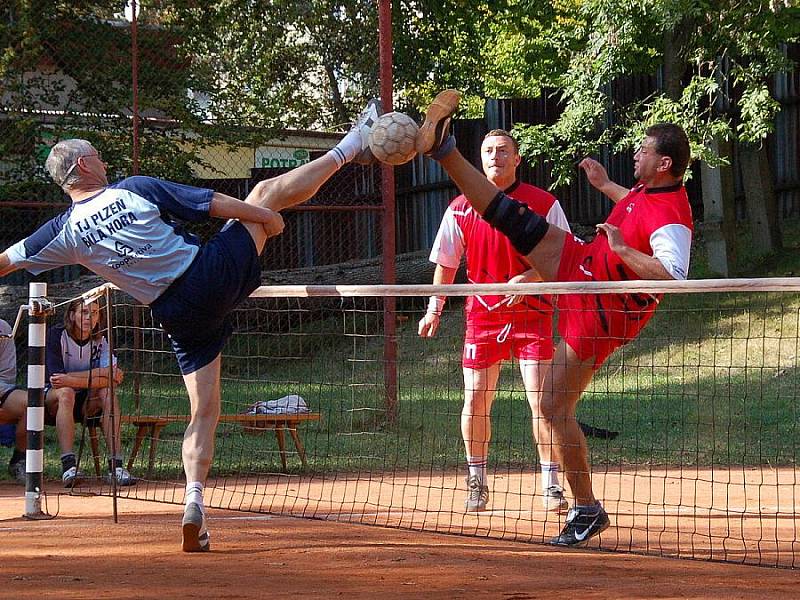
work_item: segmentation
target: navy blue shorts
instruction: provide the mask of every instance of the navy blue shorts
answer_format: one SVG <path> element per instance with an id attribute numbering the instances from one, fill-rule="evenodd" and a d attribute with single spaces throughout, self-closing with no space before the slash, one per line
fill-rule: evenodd
<path id="1" fill-rule="evenodd" d="M 225 343 L 233 331 L 230 313 L 261 284 L 261 267 L 254 241 L 245 227 L 239 221 L 231 221 L 206 244 L 202 246 L 190 267 L 150 306 L 153 316 L 170 337 L 182 374 L 189 374 L 211 363 L 220 353 Z"/>
<path id="2" fill-rule="evenodd" d="M 15 384 L 8 384 L 4 382 L 0 382 L 0 408 L 2 408 L 5 402 L 11 393 L 18 389 Z"/>
<path id="3" fill-rule="evenodd" d="M 75 400 L 73 408 L 73 419 L 74 423 L 84 423 L 84 407 L 88 399 L 88 389 L 83 389 L 75 389 Z M 47 410 L 45 413 L 45 425 L 56 426 L 56 414 Z M 86 425 L 99 426 L 101 422 L 100 413 L 86 418 Z M 53 388 L 46 386 L 44 390 L 45 396 Z"/>

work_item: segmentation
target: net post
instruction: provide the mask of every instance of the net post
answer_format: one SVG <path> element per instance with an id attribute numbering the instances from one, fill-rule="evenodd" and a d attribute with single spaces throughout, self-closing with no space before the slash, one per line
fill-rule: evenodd
<path id="1" fill-rule="evenodd" d="M 386 296 L 384 300 L 384 382 L 387 422 L 394 423 L 397 417 L 397 350 L 396 327 L 396 298 Z M 383 202 L 382 254 L 383 258 L 384 284 L 394 284 L 396 280 L 395 267 L 396 242 L 395 231 L 395 191 L 393 166 L 386 164 L 381 164 L 381 190 Z M 379 0 L 378 6 L 379 16 L 379 51 L 381 100 L 384 108 L 387 112 L 392 110 L 393 91 L 392 80 L 392 39 L 391 6 L 390 0 Z"/>
<path id="2" fill-rule="evenodd" d="M 132 175 L 139 175 L 139 169 L 140 147 L 139 123 L 138 62 L 139 55 L 138 38 L 138 11 L 139 9 L 137 0 L 132 0 L 131 5 L 131 68 L 132 90 Z"/>
<path id="3" fill-rule="evenodd" d="M 139 175 L 140 149 L 140 124 L 138 83 L 139 75 L 138 62 L 139 56 L 138 33 L 138 23 L 139 1 L 131 0 L 131 67 L 132 89 L 132 160 L 131 175 Z M 140 363 L 139 352 L 141 345 L 141 334 L 140 329 L 141 311 L 139 307 L 134 306 L 134 322 L 136 329 L 134 336 L 134 379 L 133 383 L 135 408 L 139 409 L 141 384 L 140 375 Z"/>
<path id="4" fill-rule="evenodd" d="M 53 312 L 53 307 L 46 298 L 47 290 L 47 283 L 31 283 L 29 287 L 29 299 L 27 308 L 29 316 L 28 343 L 28 361 L 27 384 L 28 391 L 27 416 L 26 483 L 24 518 L 35 520 L 51 517 L 41 510 L 41 499 L 43 491 L 43 463 L 45 359 L 47 316 Z"/>
<path id="5" fill-rule="evenodd" d="M 107 338 L 109 349 L 109 366 L 108 389 L 110 398 L 109 407 L 109 416 L 112 442 L 110 472 L 110 479 L 112 491 L 112 510 L 114 523 L 118 523 L 118 491 L 115 460 L 117 455 L 121 455 L 121 441 L 116 434 L 116 420 L 121 417 L 115 413 L 115 398 L 114 361 L 115 341 L 113 333 L 114 319 L 111 288 L 106 286 L 105 297 L 107 324 Z"/>

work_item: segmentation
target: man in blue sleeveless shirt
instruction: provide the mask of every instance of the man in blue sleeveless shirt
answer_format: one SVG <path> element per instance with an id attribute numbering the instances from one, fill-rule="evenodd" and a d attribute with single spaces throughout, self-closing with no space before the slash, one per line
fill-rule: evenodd
<path id="1" fill-rule="evenodd" d="M 260 285 L 260 255 L 268 238 L 280 234 L 285 224 L 278 211 L 310 199 L 325 182 L 348 161 L 370 161 L 367 139 L 370 128 L 379 113 L 376 101 L 370 101 L 349 133 L 327 154 L 278 177 L 258 183 L 244 201 L 213 191 L 136 175 L 109 186 L 106 174 L 107 166 L 96 149 L 86 140 L 71 139 L 57 143 L 45 163 L 50 176 L 73 200 L 70 208 L 0 255 L 0 277 L 22 268 L 35 274 L 64 265 L 81 264 L 148 306 L 171 339 L 189 396 L 191 418 L 184 437 L 182 457 L 187 482 L 182 548 L 186 552 L 207 551 L 210 547 L 202 492 L 213 457 L 215 434 L 221 407 L 220 372 L 221 349 L 232 331 L 230 313 Z M 231 220 L 204 246 L 173 220 L 198 221 L 211 217 Z"/>

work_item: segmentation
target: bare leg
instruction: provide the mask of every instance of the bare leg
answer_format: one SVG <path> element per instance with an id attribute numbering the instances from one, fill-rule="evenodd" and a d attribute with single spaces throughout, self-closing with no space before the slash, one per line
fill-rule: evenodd
<path id="1" fill-rule="evenodd" d="M 114 395 L 113 406 L 109 399 L 111 395 L 108 388 L 103 388 L 97 391 L 97 397 L 102 408 L 101 419 L 101 428 L 103 431 L 107 446 L 112 459 L 120 456 L 121 428 L 119 406 L 118 399 Z M 111 413 L 113 409 L 114 425 L 113 431 L 111 425 Z"/>
<path id="2" fill-rule="evenodd" d="M 488 457 L 488 449 L 491 438 L 491 409 L 495 395 L 500 369 L 499 363 L 484 369 L 477 369 L 463 368 L 465 388 L 465 397 L 461 417 L 461 429 L 466 451 L 468 457 Z"/>
<path id="3" fill-rule="evenodd" d="M 532 419 L 532 430 L 533 440 L 536 445 L 540 461 L 549 463 L 557 462 L 553 448 L 553 443 L 549 424 L 541 416 L 541 406 L 544 375 L 551 366 L 551 361 L 520 360 L 520 369 L 525 388 L 526 396 L 531 409 Z"/>
<path id="4" fill-rule="evenodd" d="M 15 444 L 15 448 L 20 451 L 26 450 L 27 446 L 27 426 L 26 411 L 22 411 L 24 412 L 17 422 L 16 429 Z"/>
<path id="5" fill-rule="evenodd" d="M 46 408 L 49 411 L 56 410 L 56 430 L 61 453 L 66 454 L 73 451 L 74 439 L 74 429 L 73 410 L 75 399 L 75 391 L 71 388 L 50 389 L 47 393 L 45 403 L 51 405 Z M 58 405 L 53 408 L 53 404 Z"/>
<path id="6" fill-rule="evenodd" d="M 278 211 L 291 207 L 306 201 L 315 195 L 319 189 L 339 168 L 335 160 L 327 154 L 323 156 L 272 179 L 259 182 L 248 195 L 244 202 Z M 262 226 L 258 223 L 242 222 L 253 238 L 259 253 L 262 251 L 267 238 Z"/>
<path id="7" fill-rule="evenodd" d="M 190 400 L 190 421 L 185 432 L 182 451 L 183 464 L 187 482 L 205 482 L 213 459 L 216 429 L 221 409 L 220 373 L 221 359 L 219 354 L 211 363 L 192 373 L 183 377 Z"/>
<path id="8" fill-rule="evenodd" d="M 577 505 L 589 506 L 595 503 L 591 482 L 588 460 L 588 450 L 585 438 L 575 418 L 575 410 L 582 393 L 589 384 L 594 373 L 593 358 L 582 361 L 570 347 L 562 340 L 557 347 L 552 367 L 545 376 L 541 408 L 545 426 L 550 428 L 554 445 L 562 468 L 568 481 Z"/>
<path id="9" fill-rule="evenodd" d="M 313 197 L 324 183 L 347 162 L 358 159 L 368 149 L 367 141 L 371 125 L 380 113 L 380 106 L 378 101 L 370 101 L 358 117 L 350 131 L 340 140 L 334 148 L 325 155 L 277 177 L 257 184 L 245 200 L 248 203 L 278 211 L 297 205 Z M 266 236 L 261 225 L 244 223 L 254 240 L 259 253 L 262 251 Z"/>
<path id="10" fill-rule="evenodd" d="M 16 424 L 15 445 L 16 450 L 23 451 L 27 448 L 27 392 L 24 390 L 14 390 L 9 394 L 0 410 L 0 424 Z"/>

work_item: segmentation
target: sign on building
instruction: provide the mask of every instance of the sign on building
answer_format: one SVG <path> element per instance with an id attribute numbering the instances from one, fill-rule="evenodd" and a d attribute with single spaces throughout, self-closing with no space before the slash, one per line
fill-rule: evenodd
<path id="1" fill-rule="evenodd" d="M 255 168 L 293 168 L 301 165 L 310 162 L 310 153 L 308 149 L 298 148 L 261 147 L 256 149 L 255 156 Z"/>

